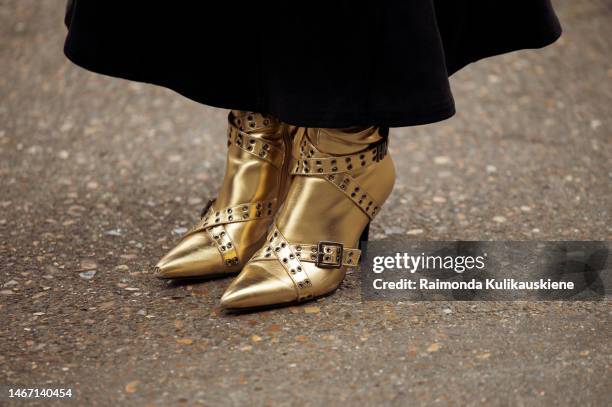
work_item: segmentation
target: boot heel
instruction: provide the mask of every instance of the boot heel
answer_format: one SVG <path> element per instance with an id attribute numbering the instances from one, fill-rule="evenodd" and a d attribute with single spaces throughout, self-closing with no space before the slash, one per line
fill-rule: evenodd
<path id="1" fill-rule="evenodd" d="M 359 239 L 359 249 L 361 249 L 363 243 L 368 241 L 369 237 L 369 233 L 370 223 L 368 223 L 364 229 Z"/>

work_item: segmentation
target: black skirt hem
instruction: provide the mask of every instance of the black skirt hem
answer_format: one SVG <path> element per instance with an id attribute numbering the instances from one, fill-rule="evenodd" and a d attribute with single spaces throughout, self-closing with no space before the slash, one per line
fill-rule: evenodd
<path id="1" fill-rule="evenodd" d="M 355 113 L 349 112 L 341 114 L 334 114 L 332 119 L 320 119 L 330 114 L 325 112 L 317 113 L 316 112 L 310 113 L 300 112 L 299 117 L 294 117 L 289 114 L 270 112 L 273 116 L 280 118 L 283 122 L 294 125 L 306 127 L 341 128 L 355 126 L 368 126 L 401 127 L 425 125 L 449 119 L 456 114 L 454 102 L 452 99 L 442 103 L 412 111 L 406 110 L 399 112 L 387 112 Z"/>
<path id="2" fill-rule="evenodd" d="M 229 101 L 202 95 L 195 95 L 187 90 L 176 86 L 176 84 L 165 83 L 158 79 L 151 79 L 143 77 L 142 73 L 135 74 L 124 70 L 116 71 L 109 69 L 101 69 L 98 63 L 88 61 L 80 56 L 71 54 L 70 48 L 64 47 L 64 54 L 74 64 L 82 68 L 95 73 L 126 80 L 140 82 L 165 87 L 195 102 L 209 106 L 224 109 L 250 111 L 269 114 L 288 124 L 306 127 L 339 128 L 363 125 L 373 125 L 391 127 L 399 127 L 423 125 L 445 120 L 451 117 L 456 113 L 453 99 L 428 107 L 420 108 L 416 111 L 403 111 L 395 113 L 383 112 L 378 113 L 346 112 L 341 114 L 333 112 L 333 116 L 328 112 L 300 112 L 299 117 L 295 117 L 290 114 L 252 105 L 242 105 Z M 326 116 L 330 118 L 321 119 Z"/>
<path id="3" fill-rule="evenodd" d="M 451 118 L 456 112 L 455 105 L 452 95 L 438 103 L 425 106 L 420 106 L 416 109 L 407 109 L 395 112 L 307 112 L 301 111 L 296 115 L 266 106 L 237 104 L 235 100 L 222 99 L 217 96 L 195 94 L 173 82 L 167 82 L 157 77 L 148 78 L 141 72 L 129 72 L 124 67 L 114 70 L 108 66 L 102 68 L 98 61 L 89 61 L 84 55 L 74 54 L 65 43 L 64 53 L 71 62 L 87 70 L 103 75 L 165 87 L 178 93 L 185 97 L 198 103 L 218 108 L 251 111 L 269 114 L 288 124 L 307 127 L 338 128 L 362 125 L 373 125 L 391 127 L 404 127 L 431 124 Z M 516 51 L 542 48 L 555 42 L 561 35 L 562 31 L 560 27 L 548 36 L 541 38 L 539 42 L 519 45 L 515 44 L 505 49 L 498 49 L 494 51 L 474 56 L 469 60 L 449 72 L 449 76 L 470 64 L 491 57 Z"/>

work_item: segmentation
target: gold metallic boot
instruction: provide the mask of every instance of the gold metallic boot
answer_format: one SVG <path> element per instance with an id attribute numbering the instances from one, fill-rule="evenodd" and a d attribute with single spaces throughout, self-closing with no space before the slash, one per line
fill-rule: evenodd
<path id="1" fill-rule="evenodd" d="M 268 230 L 288 189 L 291 144 L 286 126 L 273 118 L 250 112 L 232 111 L 229 116 L 228 152 L 225 176 L 218 197 L 204 208 L 200 221 L 184 235 L 180 243 L 162 258 L 156 265 L 157 277 L 165 279 L 215 277 L 239 272 L 256 250 L 263 244 Z"/>
<path id="2" fill-rule="evenodd" d="M 387 153 L 387 131 L 373 127 L 365 129 L 334 129 L 290 128 L 290 132 L 294 134 L 292 172 L 293 177 L 287 197 L 269 234 L 266 242 L 257 252 L 227 289 L 221 300 L 222 307 L 232 310 L 254 308 L 278 304 L 287 304 L 312 299 L 334 291 L 344 278 L 347 269 L 358 264 L 360 256 L 357 244 L 363 232 L 367 233 L 368 225 L 392 191 L 395 175 L 392 159 Z"/>

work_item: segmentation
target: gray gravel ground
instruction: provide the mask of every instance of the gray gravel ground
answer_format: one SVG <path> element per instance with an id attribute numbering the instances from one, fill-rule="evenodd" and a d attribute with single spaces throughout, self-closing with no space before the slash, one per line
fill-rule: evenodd
<path id="1" fill-rule="evenodd" d="M 218 309 L 218 300 L 230 279 L 187 285 L 168 284 L 152 278 L 150 267 L 177 239 L 177 232 L 193 223 L 204 201 L 215 193 L 223 172 L 225 111 L 200 106 L 165 89 L 94 75 L 72 65 L 62 57 L 62 0 L 4 0 L 0 2 L 0 385 L 74 388 L 77 405 L 311 405 L 342 401 L 358 405 L 611 405 L 610 301 L 563 303 L 487 302 L 466 303 L 422 302 L 397 304 L 360 302 L 358 273 L 351 274 L 336 294 L 307 305 L 240 315 L 226 315 Z M 426 240 L 486 239 L 497 240 L 612 240 L 612 140 L 612 5 L 606 0 L 557 0 L 566 33 L 560 42 L 542 51 L 525 51 L 487 60 L 464 70 L 452 78 L 459 113 L 453 119 L 434 125 L 393 130 L 392 145 L 399 174 L 394 194 L 372 228 L 375 239 L 400 236 Z"/>

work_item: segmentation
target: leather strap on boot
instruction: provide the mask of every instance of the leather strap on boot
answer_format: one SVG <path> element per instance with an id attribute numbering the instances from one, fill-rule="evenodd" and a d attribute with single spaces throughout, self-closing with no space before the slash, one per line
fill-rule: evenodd
<path id="1" fill-rule="evenodd" d="M 388 142 L 386 137 L 362 151 L 354 154 L 339 156 L 331 156 L 320 152 L 310 141 L 308 137 L 304 137 L 300 146 L 300 157 L 295 160 L 291 171 L 291 175 L 308 176 L 316 176 L 326 180 L 340 190 L 372 220 L 380 209 L 380 205 L 358 184 L 351 174 L 354 170 L 367 167 L 380 161 L 387 155 Z"/>
<path id="2" fill-rule="evenodd" d="M 295 285 L 299 301 L 307 300 L 313 297 L 312 282 L 301 262 L 310 262 L 315 264 L 318 268 L 337 269 L 343 267 L 355 267 L 359 262 L 361 251 L 357 249 L 345 248 L 341 243 L 325 241 L 321 241 L 316 244 L 289 243 L 276 226 L 274 226 L 264 247 L 254 255 L 251 261 L 264 259 L 275 258 L 279 261 Z"/>
<path id="3" fill-rule="evenodd" d="M 227 144 L 229 149 L 233 146 L 237 147 L 260 159 L 267 161 L 278 168 L 282 168 L 285 151 L 280 148 L 268 142 L 264 139 L 254 137 L 249 134 L 249 132 L 265 130 L 278 123 L 276 119 L 257 114 L 250 112 L 246 112 L 239 116 L 233 116 L 228 127 Z"/>
<path id="4" fill-rule="evenodd" d="M 209 202 L 202 212 L 202 217 L 198 223 L 188 234 L 206 231 L 209 235 L 223 258 L 225 265 L 230 266 L 237 264 L 239 261 L 235 246 L 225 228 L 228 224 L 268 218 L 272 217 L 275 212 L 277 204 L 276 200 L 246 203 L 226 208 L 215 209 L 214 200 Z"/>

